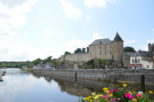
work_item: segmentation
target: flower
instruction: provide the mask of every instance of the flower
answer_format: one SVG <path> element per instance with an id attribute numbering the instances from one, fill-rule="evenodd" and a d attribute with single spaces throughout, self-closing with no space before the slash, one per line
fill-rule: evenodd
<path id="1" fill-rule="evenodd" d="M 130 100 L 132 100 L 134 98 L 132 94 L 130 93 L 126 93 L 125 96 L 127 98 Z"/>
<path id="2" fill-rule="evenodd" d="M 123 84 L 123 87 L 126 87 L 127 85 L 128 84 Z"/>
<path id="3" fill-rule="evenodd" d="M 138 94 L 143 94 L 143 92 L 141 91 L 139 91 Z"/>
<path id="4" fill-rule="evenodd" d="M 97 95 L 93 98 L 97 100 L 99 97 L 99 95 Z"/>
<path id="5" fill-rule="evenodd" d="M 149 94 L 153 94 L 153 91 L 149 91 Z"/>
<path id="6" fill-rule="evenodd" d="M 94 96 L 96 95 L 96 92 L 94 92 L 92 93 L 90 94 Z"/>
<path id="7" fill-rule="evenodd" d="M 116 101 L 116 98 L 112 98 L 109 100 L 113 101 Z"/>
<path id="8" fill-rule="evenodd" d="M 108 88 L 103 88 L 104 91 L 108 90 Z"/>
<path id="9" fill-rule="evenodd" d="M 116 92 L 116 90 L 115 89 L 111 89 L 109 92 L 110 94 L 114 92 Z"/>
<path id="10" fill-rule="evenodd" d="M 136 94 L 137 99 L 138 98 L 141 98 L 142 96 L 142 94 Z"/>
<path id="11" fill-rule="evenodd" d="M 103 96 L 103 98 L 107 99 L 109 96 L 110 95 L 107 95 Z"/>

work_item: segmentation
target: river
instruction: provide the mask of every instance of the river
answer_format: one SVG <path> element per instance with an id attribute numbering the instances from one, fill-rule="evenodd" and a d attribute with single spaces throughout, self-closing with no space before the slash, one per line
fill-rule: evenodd
<path id="1" fill-rule="evenodd" d="M 34 75 L 31 73 L 26 72 L 19 69 L 7 68 L 9 69 L 2 69 L 6 71 L 6 75 L 2 77 L 3 81 L 1 82 L 0 83 L 0 102 L 78 102 L 80 98 L 81 98 L 88 95 L 94 91 L 96 92 L 100 92 L 102 89 L 102 87 L 110 87 L 114 85 L 112 83 L 94 82 L 96 81 L 80 80 L 76 81 L 64 78 L 60 79 L 56 79 L 48 77 L 44 77 L 39 75 Z M 153 85 L 152 87 L 148 87 L 151 89 L 153 89 Z M 134 88 L 139 88 L 138 86 Z"/>
<path id="2" fill-rule="evenodd" d="M 50 81 L 52 82 L 47 81 L 44 77 L 38 78 L 31 74 L 20 70 L 21 69 L 4 69 L 6 70 L 6 74 L 3 78 L 3 80 L 4 81 L 0 82 L 0 102 L 77 102 L 79 99 L 79 97 L 75 95 L 70 94 L 67 92 L 63 91 L 56 81 L 52 80 Z"/>

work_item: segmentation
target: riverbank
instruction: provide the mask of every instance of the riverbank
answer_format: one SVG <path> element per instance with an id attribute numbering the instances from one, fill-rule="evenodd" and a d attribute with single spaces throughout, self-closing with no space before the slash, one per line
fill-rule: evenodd
<path id="1" fill-rule="evenodd" d="M 133 83 L 140 84 L 142 80 L 143 81 L 142 77 L 143 79 L 144 77 L 145 85 L 154 85 L 154 70 L 129 70 L 125 71 L 125 70 L 120 71 L 100 70 L 43 70 L 33 69 L 32 72 L 43 75 L 51 77 L 59 78 L 62 77 L 60 78 L 65 78 L 69 79 L 70 78 L 76 80 L 82 79 L 85 80 L 92 80 L 103 81 L 120 82 L 124 82 L 124 81 L 128 83 Z"/>
<path id="2" fill-rule="evenodd" d="M 32 68 L 21 68 L 21 70 L 29 72 L 32 72 Z"/>

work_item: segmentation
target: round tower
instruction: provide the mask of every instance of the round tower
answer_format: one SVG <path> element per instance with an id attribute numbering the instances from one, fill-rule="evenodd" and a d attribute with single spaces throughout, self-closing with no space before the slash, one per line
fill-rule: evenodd
<path id="1" fill-rule="evenodd" d="M 123 62 L 123 42 L 124 42 L 118 33 L 116 33 L 116 35 L 113 41 L 112 42 L 112 59 L 115 61 L 119 62 Z"/>

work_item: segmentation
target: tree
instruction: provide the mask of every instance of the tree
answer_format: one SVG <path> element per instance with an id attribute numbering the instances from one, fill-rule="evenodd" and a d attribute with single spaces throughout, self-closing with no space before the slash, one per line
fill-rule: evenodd
<path id="1" fill-rule="evenodd" d="M 52 60 L 52 56 L 47 57 L 46 60 L 45 58 L 46 62 L 51 62 Z"/>
<path id="2" fill-rule="evenodd" d="M 76 53 L 86 53 L 86 48 L 78 48 L 73 52 Z"/>
<path id="3" fill-rule="evenodd" d="M 78 48 L 73 52 L 76 53 L 81 53 L 83 51 L 79 48 Z"/>
<path id="4" fill-rule="evenodd" d="M 136 52 L 134 48 L 129 46 L 125 47 L 124 48 L 124 52 Z"/>
<path id="5" fill-rule="evenodd" d="M 70 52 L 66 51 L 65 51 L 64 55 L 72 54 Z"/>
<path id="6" fill-rule="evenodd" d="M 32 61 L 33 65 L 37 65 L 37 64 L 41 63 L 42 60 L 39 58 L 36 59 Z"/>

